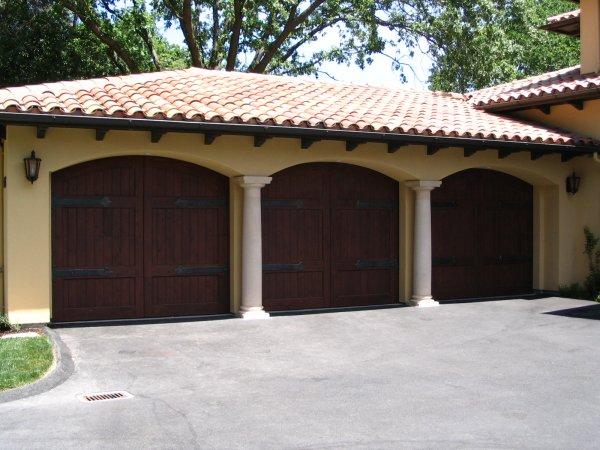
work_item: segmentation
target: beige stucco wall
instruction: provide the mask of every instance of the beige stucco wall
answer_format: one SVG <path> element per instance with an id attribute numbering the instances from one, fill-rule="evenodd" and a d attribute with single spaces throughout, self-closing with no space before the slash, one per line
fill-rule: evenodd
<path id="1" fill-rule="evenodd" d="M 102 142 L 95 141 L 94 130 L 53 128 L 48 131 L 45 139 L 37 139 L 33 127 L 8 126 L 4 162 L 8 185 L 5 191 L 5 296 L 10 320 L 21 323 L 48 322 L 51 311 L 51 206 L 50 173 L 80 162 L 116 155 L 154 155 L 189 161 L 217 171 L 229 177 L 240 175 L 270 175 L 289 166 L 312 161 L 336 161 L 360 165 L 377 170 L 401 182 L 410 179 L 439 180 L 457 171 L 475 167 L 499 170 L 515 175 L 534 185 L 535 195 L 535 288 L 555 290 L 560 283 L 582 280 L 585 273 L 585 263 L 581 250 L 581 230 L 585 223 L 600 230 L 600 204 L 598 184 L 591 179 L 600 180 L 600 164 L 594 164 L 590 158 L 580 158 L 561 164 L 559 155 L 547 156 L 532 162 L 528 153 L 514 154 L 504 159 L 498 159 L 496 150 L 486 150 L 466 159 L 461 149 L 443 149 L 433 156 L 427 156 L 423 146 L 406 147 L 394 154 L 388 154 L 383 144 L 364 144 L 353 152 L 346 152 L 344 142 L 328 141 L 316 142 L 310 149 L 302 150 L 297 139 L 270 139 L 260 148 L 253 148 L 252 137 L 220 136 L 209 146 L 203 145 L 202 135 L 177 133 L 167 133 L 159 143 L 151 144 L 148 132 L 110 131 Z M 401 258 L 400 290 L 401 300 L 409 297 L 411 289 L 412 214 L 413 194 L 401 184 L 400 250 Z M 232 311 L 236 310 L 239 303 L 241 216 L 241 188 L 231 182 L 231 254 Z M 33 148 L 42 160 L 41 173 L 38 181 L 32 185 L 24 177 L 22 160 Z M 569 198 L 564 190 L 564 178 L 575 169 L 583 174 L 582 188 L 578 195 Z"/>
<path id="2" fill-rule="evenodd" d="M 560 227 L 565 228 L 574 228 L 577 232 L 573 240 L 561 243 L 562 246 L 570 246 L 568 250 L 576 253 L 580 251 L 582 236 L 578 234 L 582 224 L 590 226 L 595 233 L 600 235 L 600 163 L 591 158 L 575 158 L 570 166 L 582 179 L 580 191 L 575 197 L 564 203 L 565 207 L 564 214 L 560 214 Z M 579 110 L 569 104 L 556 105 L 551 107 L 550 114 L 546 114 L 538 109 L 529 109 L 514 113 L 514 116 L 529 121 L 559 128 L 600 140 L 600 99 L 599 100 L 585 101 L 583 110 Z M 578 258 L 573 268 L 574 273 L 586 272 L 587 268 L 584 259 Z M 576 276 L 572 275 L 564 280 L 576 280 Z M 580 201 L 586 204 L 580 206 Z"/>

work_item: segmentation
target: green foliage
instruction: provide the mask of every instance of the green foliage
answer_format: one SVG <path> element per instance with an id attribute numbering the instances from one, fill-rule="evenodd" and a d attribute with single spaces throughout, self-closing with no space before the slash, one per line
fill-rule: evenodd
<path id="1" fill-rule="evenodd" d="M 52 364 L 53 360 L 53 353 L 52 346 L 47 337 L 41 336 L 30 338 L 16 338 L 0 340 L 0 391 L 20 386 L 31 382 L 41 377 L 48 371 Z"/>
<path id="2" fill-rule="evenodd" d="M 52 0 L 0 0 L 0 82 L 0 86 L 29 84 L 39 82 L 105 75 L 118 72 L 109 59 L 104 48 L 97 44 L 95 38 L 83 27 L 74 23 L 71 15 Z"/>
<path id="3" fill-rule="evenodd" d="M 591 299 L 598 301 L 600 301 L 600 238 L 593 233 L 589 227 L 584 227 L 585 241 L 585 249 L 584 253 L 586 254 L 588 261 L 589 273 L 585 281 L 585 288 L 589 294 Z"/>
<path id="4" fill-rule="evenodd" d="M 423 32 L 429 36 L 430 49 L 434 62 L 430 80 L 432 88 L 447 91 L 463 92 L 579 64 L 579 39 L 539 30 L 547 17 L 574 9 L 572 2 L 564 0 L 487 0 L 474 2 L 469 0 L 450 0 L 443 2 L 446 6 L 425 25 Z"/>
<path id="5" fill-rule="evenodd" d="M 564 285 L 559 288 L 559 292 L 561 296 L 571 298 L 593 300 L 600 302 L 600 237 L 594 234 L 589 227 L 584 227 L 585 245 L 584 253 L 588 260 L 588 264 L 589 272 L 583 285 L 579 283 L 573 283 L 569 285 Z"/>
<path id="6" fill-rule="evenodd" d="M 430 81 L 433 88 L 462 92 L 529 75 L 576 64 L 578 59 L 577 40 L 536 29 L 547 16 L 572 9 L 573 5 L 566 0 L 376 0 L 0 0 L 0 86 L 187 67 L 191 65 L 204 68 L 287 74 L 320 74 L 322 65 L 328 62 L 366 67 L 377 53 L 388 57 L 401 80 L 416 48 L 426 43 L 433 63 Z M 174 44 L 165 38 L 167 31 L 171 37 L 179 35 L 182 44 Z"/>
<path id="7" fill-rule="evenodd" d="M 12 329 L 11 325 L 6 314 L 0 314 L 0 332 L 9 331 Z"/>
<path id="8" fill-rule="evenodd" d="M 589 299 L 589 294 L 587 290 L 579 283 L 573 283 L 566 285 L 561 285 L 559 288 L 559 294 L 561 297 L 577 299 L 582 299 L 586 300 Z"/>

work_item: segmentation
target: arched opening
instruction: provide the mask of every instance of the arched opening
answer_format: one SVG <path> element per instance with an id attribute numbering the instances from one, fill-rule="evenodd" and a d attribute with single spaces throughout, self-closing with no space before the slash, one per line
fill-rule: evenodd
<path id="1" fill-rule="evenodd" d="M 432 224 L 433 270 L 432 291 L 435 298 L 441 300 L 516 295 L 531 293 L 533 284 L 533 187 L 522 180 L 504 173 L 486 169 L 467 169 L 444 178 L 441 187 L 432 192 Z"/>
<path id="2" fill-rule="evenodd" d="M 308 163 L 291 167 L 273 175 L 273 181 L 263 189 L 263 302 L 267 310 L 286 310 L 389 304 L 398 302 L 399 229 L 398 220 L 399 185 L 395 180 L 372 170 L 357 166 L 339 163 Z"/>
<path id="3" fill-rule="evenodd" d="M 125 156 L 99 159 L 68 167 L 52 174 L 52 219 L 53 321 L 97 320 L 227 313 L 229 309 L 229 241 L 228 178 L 210 170 L 190 163 L 160 157 Z"/>

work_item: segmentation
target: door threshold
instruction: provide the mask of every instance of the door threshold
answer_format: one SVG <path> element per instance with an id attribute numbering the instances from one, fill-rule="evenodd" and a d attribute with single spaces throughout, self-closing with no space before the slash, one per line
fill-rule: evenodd
<path id="1" fill-rule="evenodd" d="M 271 316 L 275 317 L 314 314 L 321 314 L 341 312 L 387 309 L 400 308 L 408 307 L 408 305 L 401 303 L 394 303 L 392 304 L 360 306 L 335 307 L 325 308 L 320 308 L 304 309 L 280 311 L 268 311 Z"/>
<path id="2" fill-rule="evenodd" d="M 233 313 L 228 313 L 226 314 L 222 314 L 195 316 L 176 316 L 156 317 L 146 318 L 124 319 L 116 319 L 81 321 L 51 322 L 48 325 L 49 328 L 64 328 L 87 327 L 113 326 L 136 325 L 150 324 L 171 323 L 221 320 L 232 319 L 236 317 Z"/>

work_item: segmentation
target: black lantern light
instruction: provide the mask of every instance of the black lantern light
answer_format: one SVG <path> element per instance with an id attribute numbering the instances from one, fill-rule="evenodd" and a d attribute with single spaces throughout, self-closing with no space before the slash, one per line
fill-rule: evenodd
<path id="1" fill-rule="evenodd" d="M 41 159 L 36 157 L 35 151 L 32 150 L 31 155 L 24 159 L 25 171 L 26 178 L 32 183 L 38 179 L 39 171 L 41 163 Z"/>
<path id="2" fill-rule="evenodd" d="M 568 194 L 573 195 L 577 193 L 579 189 L 581 178 L 575 174 L 575 172 L 574 171 L 571 175 L 566 178 L 566 190 Z"/>

